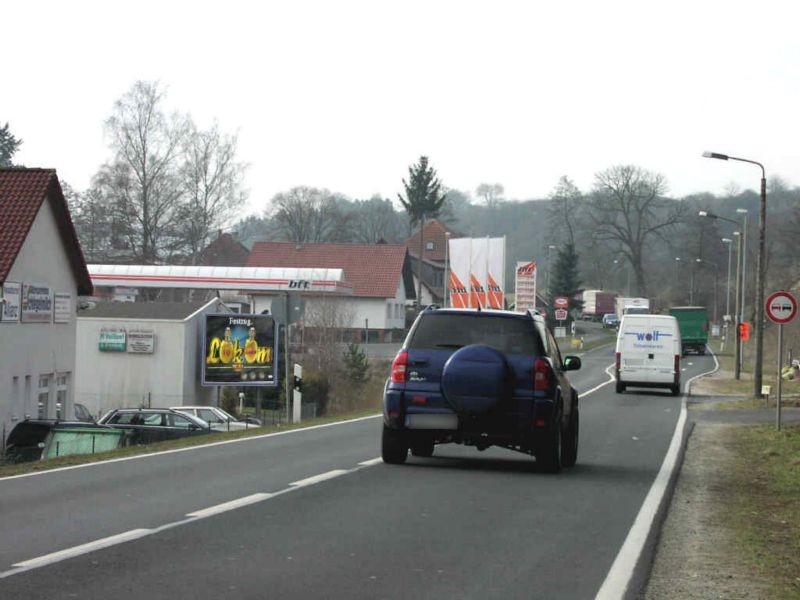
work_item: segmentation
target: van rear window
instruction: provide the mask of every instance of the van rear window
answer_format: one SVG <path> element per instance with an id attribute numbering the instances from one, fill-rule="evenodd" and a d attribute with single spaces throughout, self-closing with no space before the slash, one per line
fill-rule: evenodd
<path id="1" fill-rule="evenodd" d="M 428 314 L 418 321 L 408 345 L 408 349 L 455 349 L 472 344 L 486 344 L 504 353 L 513 354 L 544 355 L 541 341 L 532 321 L 519 318 L 482 315 L 446 314 Z"/>

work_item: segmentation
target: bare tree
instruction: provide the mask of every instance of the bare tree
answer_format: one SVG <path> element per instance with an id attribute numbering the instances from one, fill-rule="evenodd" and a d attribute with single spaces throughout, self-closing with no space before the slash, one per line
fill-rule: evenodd
<path id="1" fill-rule="evenodd" d="M 345 215 L 337 204 L 335 196 L 327 190 L 303 186 L 299 186 L 275 195 L 271 201 L 271 207 L 267 216 L 271 213 L 274 220 L 288 240 L 299 243 L 317 243 L 335 241 L 345 228 L 347 220 Z"/>
<path id="2" fill-rule="evenodd" d="M 504 186 L 498 183 L 492 184 L 482 183 L 477 186 L 475 192 L 476 196 L 483 199 L 484 204 L 491 209 L 497 208 L 503 200 L 504 190 Z"/>
<path id="3" fill-rule="evenodd" d="M 127 259 L 148 264 L 158 263 L 166 253 L 174 249 L 177 243 L 175 229 L 180 213 L 179 207 L 184 190 L 176 171 L 182 145 L 189 128 L 189 119 L 180 115 L 167 116 L 162 109 L 164 93 L 158 83 L 137 81 L 127 93 L 115 104 L 112 116 L 106 122 L 106 131 L 115 154 L 112 162 L 104 165 L 94 179 L 94 187 L 107 201 L 120 236 L 125 237 Z"/>
<path id="4" fill-rule="evenodd" d="M 303 319 L 303 323 L 309 333 L 316 341 L 313 359 L 317 371 L 333 373 L 341 360 L 343 336 L 345 330 L 354 327 L 355 311 L 352 305 L 346 303 L 344 299 L 327 297 L 317 297 L 307 301 Z"/>
<path id="5" fill-rule="evenodd" d="M 382 239 L 391 242 L 397 240 L 402 234 L 402 219 L 395 210 L 390 200 L 375 196 L 367 200 L 354 202 L 351 211 L 351 232 L 355 241 L 363 243 L 375 243 Z"/>
<path id="6" fill-rule="evenodd" d="M 588 200 L 589 215 L 596 238 L 616 244 L 633 269 L 638 294 L 647 294 L 644 264 L 645 247 L 649 240 L 667 231 L 683 219 L 683 204 L 664 198 L 666 183 L 664 177 L 632 165 L 615 166 L 596 174 L 593 192 Z"/>
<path id="7" fill-rule="evenodd" d="M 195 264 L 200 254 L 210 241 L 211 234 L 230 220 L 246 200 L 247 194 L 242 188 L 242 180 L 246 166 L 236 160 L 237 136 L 221 133 L 216 123 L 208 131 L 200 131 L 192 124 L 183 144 L 183 163 L 180 170 L 180 177 L 185 195 L 180 207 L 181 236 L 187 244 L 190 263 Z"/>

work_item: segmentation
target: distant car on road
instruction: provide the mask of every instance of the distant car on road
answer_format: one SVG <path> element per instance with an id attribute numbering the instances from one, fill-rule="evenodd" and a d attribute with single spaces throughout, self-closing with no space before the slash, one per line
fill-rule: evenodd
<path id="1" fill-rule="evenodd" d="M 603 328 L 617 328 L 619 325 L 619 320 L 618 316 L 614 313 L 608 313 L 603 316 L 602 320 L 602 324 Z"/>
<path id="2" fill-rule="evenodd" d="M 256 424 L 251 421 L 246 421 L 240 420 L 235 417 L 221 408 L 208 406 L 201 406 L 177 406 L 169 407 L 173 410 L 181 412 L 201 419 L 210 425 L 212 429 L 220 431 L 227 431 L 242 430 L 256 428 L 260 426 L 260 422 Z"/>
<path id="3" fill-rule="evenodd" d="M 211 427 L 203 420 L 185 413 L 165 408 L 161 409 L 155 408 L 124 408 L 111 410 L 100 419 L 99 423 L 127 431 L 126 440 L 128 444 L 146 444 L 185 437 L 211 433 Z"/>

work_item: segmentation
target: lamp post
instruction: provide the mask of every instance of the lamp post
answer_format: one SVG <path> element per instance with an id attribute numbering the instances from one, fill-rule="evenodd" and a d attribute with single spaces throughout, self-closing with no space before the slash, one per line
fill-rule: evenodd
<path id="1" fill-rule="evenodd" d="M 759 162 L 747 159 L 734 157 L 720 153 L 704 152 L 703 157 L 725 160 L 733 160 L 757 165 L 761 170 L 759 220 L 759 235 L 756 274 L 756 296 L 754 304 L 756 347 L 753 383 L 754 383 L 754 397 L 760 396 L 761 391 L 763 368 L 763 345 L 764 323 L 763 311 L 764 297 L 765 260 L 766 194 L 766 178 L 764 166 Z"/>
<path id="2" fill-rule="evenodd" d="M 678 277 L 679 265 L 681 260 L 680 257 L 675 257 L 675 282 L 676 292 L 678 289 Z"/>
<path id="3" fill-rule="evenodd" d="M 696 258 L 691 268 L 691 277 L 690 292 L 689 305 L 692 306 L 694 305 L 694 288 L 695 272 L 696 268 L 695 265 L 703 261 L 702 259 Z"/>
<path id="4" fill-rule="evenodd" d="M 551 264 L 551 251 L 557 247 L 551 244 L 547 248 L 547 293 L 548 297 L 551 296 L 550 282 Z"/>
<path id="5" fill-rule="evenodd" d="M 744 281 L 742 263 L 742 235 L 738 230 L 732 234 L 737 237 L 737 269 L 735 291 L 736 306 L 734 324 L 735 322 L 735 378 L 740 379 L 743 355 L 741 338 L 739 330 L 739 325 L 743 320 L 743 309 L 741 309 L 740 298 L 744 299 Z M 698 216 L 726 221 L 735 225 L 741 225 L 737 221 L 724 217 L 720 216 L 708 211 L 702 210 L 698 212 Z"/>
<path id="6" fill-rule="evenodd" d="M 722 238 L 721 241 L 728 246 L 728 259 L 726 283 L 726 307 L 725 314 L 727 319 L 726 322 L 726 328 L 727 326 L 727 322 L 730 318 L 730 282 L 731 268 L 732 246 L 732 239 L 728 238 Z"/>
<path id="7" fill-rule="evenodd" d="M 742 285 L 741 289 L 740 322 L 744 322 L 745 318 L 745 303 L 746 298 L 745 293 L 746 287 L 745 283 L 746 277 L 747 240 L 747 224 L 748 210 L 743 208 L 737 208 L 736 211 L 739 214 L 743 214 L 742 239 Z"/>

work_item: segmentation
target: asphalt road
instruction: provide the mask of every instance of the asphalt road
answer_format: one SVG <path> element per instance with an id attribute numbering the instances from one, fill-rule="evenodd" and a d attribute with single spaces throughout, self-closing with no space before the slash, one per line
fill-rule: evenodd
<path id="1" fill-rule="evenodd" d="M 664 459 L 680 413 L 681 399 L 657 390 L 616 394 L 610 384 L 585 394 L 606 380 L 614 351 L 607 347 L 584 354 L 584 368 L 571 377 L 581 394 L 581 435 L 578 464 L 556 476 L 538 473 L 533 458 L 501 449 L 478 450 L 452 445 L 438 446 L 432 459 L 413 458 L 404 466 L 384 465 L 379 459 L 379 417 L 223 444 L 0 481 L 0 598 L 376 598 L 593 598 L 602 584 Z M 684 361 L 684 380 L 713 366 L 710 356 Z"/>

